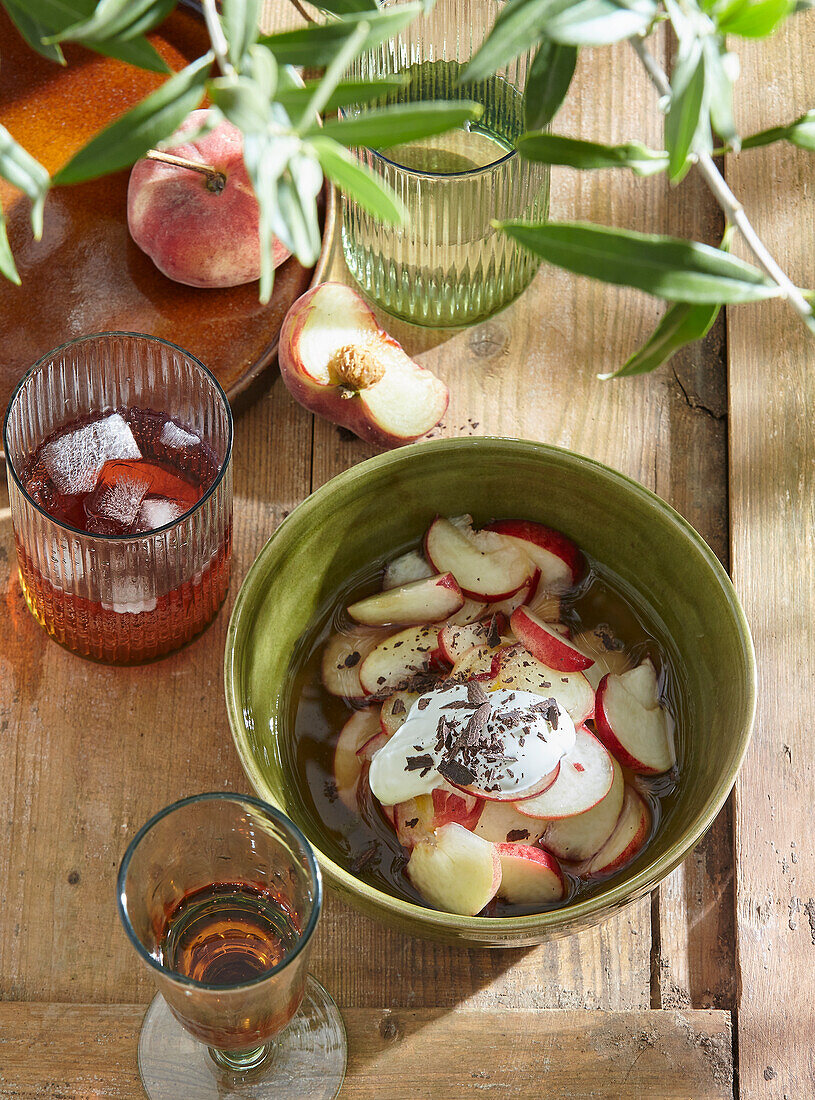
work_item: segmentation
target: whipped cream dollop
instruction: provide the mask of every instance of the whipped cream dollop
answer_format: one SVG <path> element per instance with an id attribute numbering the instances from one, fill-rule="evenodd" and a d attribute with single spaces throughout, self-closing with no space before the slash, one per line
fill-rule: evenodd
<path id="1" fill-rule="evenodd" d="M 530 794 L 574 746 L 576 734 L 572 720 L 554 699 L 527 692 L 500 688 L 486 693 L 478 681 L 431 690 L 415 700 L 402 727 L 373 755 L 368 778 L 373 795 L 383 804 L 392 805 L 443 786 L 447 783 L 504 799 L 519 799 Z"/>

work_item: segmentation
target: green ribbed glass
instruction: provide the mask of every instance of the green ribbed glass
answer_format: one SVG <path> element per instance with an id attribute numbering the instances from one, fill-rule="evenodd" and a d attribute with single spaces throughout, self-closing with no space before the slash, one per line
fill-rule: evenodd
<path id="1" fill-rule="evenodd" d="M 439 0 L 430 15 L 414 21 L 399 37 L 389 40 L 356 63 L 356 73 L 361 79 L 407 72 L 410 82 L 387 102 L 413 102 L 432 99 L 473 99 L 485 107 L 479 123 L 436 137 L 379 151 L 359 149 L 360 160 L 392 187 L 410 212 L 409 225 L 398 228 L 379 223 L 347 197 L 343 196 L 343 247 L 348 268 L 364 292 L 388 312 L 422 325 L 445 327 L 473 323 L 501 309 L 528 285 L 540 262 L 492 227 L 491 220 L 512 218 L 545 219 L 548 210 L 549 168 L 525 161 L 514 152 L 514 142 L 523 130 L 523 91 L 531 55 L 521 56 L 486 82 L 457 83 L 462 68 L 483 42 L 501 6 L 496 0 Z"/>

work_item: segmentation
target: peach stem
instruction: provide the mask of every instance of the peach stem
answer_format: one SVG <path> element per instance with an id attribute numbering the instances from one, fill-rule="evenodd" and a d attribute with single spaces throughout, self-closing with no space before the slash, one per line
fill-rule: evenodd
<path id="1" fill-rule="evenodd" d="M 209 191 L 219 194 L 224 189 L 226 182 L 226 176 L 212 166 L 196 162 L 154 149 L 150 149 L 145 155 L 147 159 L 151 159 L 179 167 L 195 171 L 206 176 L 206 185 Z"/>

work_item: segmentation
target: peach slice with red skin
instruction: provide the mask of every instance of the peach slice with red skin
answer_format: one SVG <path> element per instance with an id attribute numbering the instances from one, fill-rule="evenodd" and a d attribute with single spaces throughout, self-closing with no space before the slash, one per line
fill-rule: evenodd
<path id="1" fill-rule="evenodd" d="M 488 802 L 511 802 L 514 806 L 519 807 L 521 801 L 537 798 L 551 788 L 559 776 L 561 762 L 559 761 L 551 770 L 520 796 L 516 792 L 489 791 L 482 789 L 475 785 L 465 786 L 453 783 L 456 789 L 466 794 Z"/>
<path id="2" fill-rule="evenodd" d="M 542 842 L 556 857 L 571 861 L 582 861 L 595 855 L 611 836 L 616 826 L 622 808 L 625 784 L 621 766 L 612 758 L 614 774 L 608 793 L 593 807 L 577 815 L 555 819 L 546 823 L 546 828 L 542 835 Z"/>
<path id="3" fill-rule="evenodd" d="M 593 665 L 593 659 L 585 655 L 573 645 L 556 629 L 543 621 L 525 607 L 519 607 L 512 614 L 510 621 L 511 628 L 518 640 L 537 660 L 555 670 L 568 672 L 583 671 Z"/>
<path id="4" fill-rule="evenodd" d="M 524 552 L 528 555 L 540 570 L 540 589 L 550 592 L 564 591 L 576 584 L 585 571 L 585 560 L 577 545 L 560 532 L 533 521 L 512 519 L 494 521 L 486 525 L 484 530 L 498 533 L 513 541 Z"/>
<path id="5" fill-rule="evenodd" d="M 533 844 L 543 836 L 548 823 L 544 820 L 537 820 L 521 815 L 513 803 L 492 801 L 484 803 L 481 815 L 474 830 L 479 836 L 496 843 L 520 843 Z"/>
<path id="6" fill-rule="evenodd" d="M 496 848 L 501 864 L 501 881 L 498 892 L 500 897 L 513 904 L 528 905 L 543 905 L 555 903 L 562 900 L 566 892 L 566 883 L 557 859 L 546 850 L 527 844 L 498 843 Z"/>
<path id="7" fill-rule="evenodd" d="M 424 579 L 420 579 L 367 597 L 348 606 L 348 614 L 359 623 L 372 626 L 403 626 L 444 620 L 464 606 L 464 597 L 454 575 L 449 572 Z"/>
<path id="8" fill-rule="evenodd" d="M 444 415 L 450 397 L 445 383 L 410 358 L 398 342 L 380 327 L 373 313 L 358 293 L 343 284 L 328 282 L 306 291 L 291 307 L 281 327 L 279 350 L 281 377 L 294 398 L 307 409 L 351 431 L 367 442 L 390 448 L 410 443 L 430 431 Z"/>
<path id="9" fill-rule="evenodd" d="M 439 648 L 445 660 L 452 665 L 469 649 L 477 645 L 486 644 L 492 630 L 496 632 L 499 639 L 506 634 L 509 624 L 505 614 L 498 613 L 478 622 L 461 625 L 448 622 L 442 629 L 439 635 Z"/>
<path id="10" fill-rule="evenodd" d="M 666 713 L 660 703 L 656 673 L 652 662 L 647 659 L 641 665 L 620 675 L 607 674 L 600 682 L 596 695 L 596 726 L 598 736 L 623 764 L 638 773 L 652 775 L 669 771 L 675 762 Z"/>
<path id="11" fill-rule="evenodd" d="M 427 671 L 438 642 L 439 628 L 431 623 L 413 627 L 409 627 L 382 640 L 360 663 L 359 677 L 362 688 L 368 694 L 382 693 L 406 688 L 417 673 Z"/>
<path id="12" fill-rule="evenodd" d="M 378 707 L 369 707 L 355 712 L 347 721 L 340 732 L 334 754 L 334 779 L 338 796 L 343 803 L 351 810 L 357 810 L 357 789 L 365 761 L 357 752 L 375 736 L 381 733 Z"/>
<path id="13" fill-rule="evenodd" d="M 225 120 L 209 132 L 172 147 L 171 155 L 215 168 L 219 178 L 214 182 L 201 172 L 151 159 L 138 160 L 132 169 L 128 185 L 127 213 L 129 232 L 136 245 L 149 256 L 160 271 L 173 281 L 201 288 L 229 287 L 255 281 L 260 275 L 259 208 L 243 159 L 243 136 L 237 127 Z M 208 114 L 207 110 L 194 110 L 176 131 L 176 138 L 198 129 Z M 276 268 L 290 256 L 289 251 L 277 239 L 273 243 L 273 263 Z"/>
<path id="14" fill-rule="evenodd" d="M 580 876 L 591 876 L 608 875 L 622 868 L 636 857 L 646 844 L 651 828 L 651 811 L 644 799 L 632 786 L 626 785 L 622 808 L 615 828 L 610 838 L 594 856 L 575 869 Z"/>
<path id="15" fill-rule="evenodd" d="M 528 556 L 510 540 L 486 531 L 476 531 L 460 523 L 455 523 L 443 516 L 437 516 L 426 533 L 424 544 L 425 556 L 438 572 L 450 571 L 454 574 L 464 594 L 469 598 L 491 602 L 504 600 L 513 595 L 534 576 L 536 568 Z"/>
<path id="16" fill-rule="evenodd" d="M 469 830 L 476 829 L 485 802 L 477 798 L 457 791 L 446 785 L 435 788 L 428 794 L 418 795 L 394 806 L 394 823 L 398 838 L 404 847 L 409 849 L 444 825 L 454 822 Z"/>
<path id="17" fill-rule="evenodd" d="M 536 659 L 521 644 L 514 644 L 496 651 L 491 672 L 493 688 L 505 687 L 511 690 L 526 691 L 546 697 L 554 697 L 560 707 L 568 712 L 576 727 L 586 721 L 594 712 L 594 692 L 582 672 L 563 672 L 551 668 Z"/>
<path id="18" fill-rule="evenodd" d="M 608 793 L 614 780 L 614 761 L 600 741 L 582 726 L 577 732 L 574 748 L 560 759 L 560 770 L 555 782 L 540 795 L 514 802 L 514 806 L 521 815 L 537 818 L 563 818 L 583 813 L 599 803 Z"/>
<path id="19" fill-rule="evenodd" d="M 501 884 L 501 861 L 495 846 L 457 823 L 449 823 L 422 840 L 413 849 L 406 870 L 409 878 L 422 897 L 431 905 L 440 910 L 466 916 L 476 916 L 495 896 Z"/>

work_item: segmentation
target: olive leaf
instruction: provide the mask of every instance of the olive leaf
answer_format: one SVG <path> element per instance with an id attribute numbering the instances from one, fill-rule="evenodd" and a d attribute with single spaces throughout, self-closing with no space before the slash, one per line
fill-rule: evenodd
<path id="1" fill-rule="evenodd" d="M 707 88 L 711 123 L 716 132 L 736 153 L 739 149 L 741 144 L 735 124 L 733 112 L 733 84 L 728 72 L 727 61 L 728 56 L 722 40 L 717 37 L 709 36 L 703 40 L 703 50 L 705 57 Z"/>
<path id="2" fill-rule="evenodd" d="M 331 62 L 326 69 L 324 76 L 315 89 L 310 99 L 303 109 L 300 123 L 304 128 L 306 121 L 310 121 L 324 110 L 331 96 L 351 62 L 361 51 L 369 33 L 369 24 L 365 20 L 357 24 L 353 32 L 340 46 Z"/>
<path id="3" fill-rule="evenodd" d="M 340 82 L 328 98 L 323 110 L 329 112 L 344 107 L 360 105 L 375 100 L 383 99 L 403 89 L 410 79 L 405 73 L 391 77 L 374 80 L 356 80 Z M 309 101 L 320 82 L 316 80 L 305 81 L 304 87 L 278 88 L 276 99 L 291 115 L 302 110 Z"/>
<path id="4" fill-rule="evenodd" d="M 26 42 L 39 54 L 49 60 L 65 65 L 65 59 L 60 47 L 56 45 L 48 45 L 42 40 L 49 34 L 50 28 L 32 16 L 27 8 L 21 3 L 16 3 L 12 0 L 0 0 L 0 6 L 4 8 L 10 19 Z"/>
<path id="5" fill-rule="evenodd" d="M 214 59 L 211 51 L 175 74 L 156 90 L 90 140 L 54 177 L 54 184 L 78 183 L 128 167 L 152 147 L 172 134 L 180 125 L 191 111 L 199 105 L 206 89 L 206 81 Z"/>
<path id="6" fill-rule="evenodd" d="M 724 34 L 734 34 L 742 37 L 753 38 L 765 37 L 773 33 L 792 12 L 794 8 L 793 0 L 732 0 L 725 7 L 719 8 L 715 15 L 717 25 L 720 32 Z"/>
<path id="7" fill-rule="evenodd" d="M 379 177 L 368 170 L 358 159 L 343 146 L 329 138 L 314 138 L 310 144 L 316 153 L 323 172 L 328 177 L 357 203 L 380 221 L 392 224 L 404 224 L 408 218 L 408 212 L 399 198 Z"/>
<path id="8" fill-rule="evenodd" d="M 292 252 L 305 267 L 312 266 L 318 258 L 321 246 L 321 238 L 316 200 L 323 182 L 322 172 L 316 159 L 306 151 L 294 153 L 277 182 L 277 203 L 272 212 L 271 223 L 273 232 Z"/>
<path id="9" fill-rule="evenodd" d="M 544 33 L 553 40 L 566 45 L 583 46 L 597 46 L 608 45 L 644 32 L 657 14 L 658 8 L 656 0 L 573 0 L 551 16 L 545 24 Z"/>
<path id="10" fill-rule="evenodd" d="M 652 150 L 637 142 L 615 145 L 608 145 L 544 133 L 525 133 L 516 141 L 516 148 L 524 158 L 532 161 L 581 169 L 628 168 L 638 176 L 648 176 L 665 170 L 669 164 L 667 152 Z"/>
<path id="11" fill-rule="evenodd" d="M 378 10 L 378 4 L 377 0 L 315 0 L 315 6 L 322 10 L 337 16 L 344 16 L 350 14 L 361 12 L 374 12 Z"/>
<path id="12" fill-rule="evenodd" d="M 470 101 L 433 101 L 402 104 L 372 110 L 340 120 L 327 120 L 322 127 L 312 126 L 304 136 L 312 137 L 324 134 L 348 146 L 365 146 L 376 149 L 412 141 L 462 127 L 469 121 L 477 120 L 483 112 L 483 105 Z"/>
<path id="13" fill-rule="evenodd" d="M 544 36 L 546 24 L 553 8 L 570 2 L 570 0 L 509 0 L 501 9 L 487 38 L 459 76 L 460 81 L 480 81 L 487 78 L 520 54 L 525 52 Z"/>
<path id="14" fill-rule="evenodd" d="M 15 264 L 8 238 L 5 219 L 0 205 L 0 272 L 5 278 L 19 286 L 21 284 L 21 280 Z"/>
<path id="15" fill-rule="evenodd" d="M 786 140 L 803 149 L 810 151 L 815 151 L 815 108 L 792 122 L 782 126 L 770 128 L 744 138 L 741 143 L 742 150 L 765 146 L 780 140 Z"/>
<path id="16" fill-rule="evenodd" d="M 631 286 L 668 300 L 704 304 L 732 304 L 756 301 L 779 296 L 781 290 L 756 268 L 722 250 L 697 242 L 583 223 L 553 223 L 538 225 L 519 222 L 495 222 L 496 226 L 542 259 L 577 274 L 619 285 Z"/>
<path id="17" fill-rule="evenodd" d="M 222 0 L 220 11 L 221 22 L 228 45 L 229 59 L 235 68 L 240 72 L 258 36 L 258 23 L 261 4 L 261 0 Z"/>
<path id="18" fill-rule="evenodd" d="M 220 109 L 230 122 L 246 134 L 265 129 L 270 121 L 270 97 L 264 94 L 262 88 L 254 81 L 248 77 L 241 76 L 237 78 L 215 78 L 207 83 L 207 91 L 212 103 Z"/>
<path id="19" fill-rule="evenodd" d="M 577 47 L 558 43 L 544 37 L 534 58 L 528 74 L 524 98 L 525 126 L 529 131 L 542 129 L 552 121 L 566 96 L 575 70 L 578 53 Z"/>
<path id="20" fill-rule="evenodd" d="M 647 342 L 616 371 L 598 375 L 601 380 L 638 375 L 651 372 L 669 360 L 675 353 L 688 344 L 704 338 L 716 320 L 722 307 L 720 303 L 704 304 L 692 304 L 684 302 L 677 302 L 670 306 Z"/>
<path id="21" fill-rule="evenodd" d="M 705 94 L 705 56 L 699 40 L 693 42 L 691 52 L 679 61 L 672 81 L 670 103 L 665 122 L 665 138 L 669 159 L 669 172 L 672 182 L 680 182 L 691 166 L 689 155 L 693 149 L 696 136 L 702 122 L 702 110 Z"/>
<path id="22" fill-rule="evenodd" d="M 314 24 L 290 31 L 261 36 L 259 42 L 272 50 L 280 64 L 303 65 L 310 67 L 321 67 L 331 63 L 339 46 L 352 35 L 360 22 L 368 22 L 368 32 L 359 52 L 370 49 L 399 32 L 422 12 L 422 3 L 414 2 L 400 4 L 373 12 L 351 14 L 342 19 L 322 24 Z"/>
<path id="23" fill-rule="evenodd" d="M 68 26 L 49 36 L 45 41 L 49 44 L 57 44 L 68 40 L 89 43 L 102 43 L 114 39 L 120 42 L 126 42 L 153 29 L 175 8 L 177 0 L 100 0 L 91 15 Z"/>
<path id="24" fill-rule="evenodd" d="M 44 36 L 49 38 L 91 18 L 96 8 L 96 0 L 4 0 L 9 9 L 22 10 L 29 21 L 34 20 L 44 31 Z M 76 40 L 89 49 L 151 71 L 168 72 L 168 66 L 148 40 L 141 33 L 124 39 L 117 36 Z"/>
<path id="25" fill-rule="evenodd" d="M 0 176 L 28 196 L 32 203 L 31 214 L 31 222 L 36 240 L 41 238 L 43 225 L 43 208 L 50 184 L 49 174 L 44 167 L 21 146 L 16 142 L 6 128 L 0 125 Z"/>

